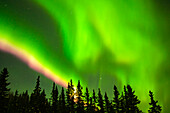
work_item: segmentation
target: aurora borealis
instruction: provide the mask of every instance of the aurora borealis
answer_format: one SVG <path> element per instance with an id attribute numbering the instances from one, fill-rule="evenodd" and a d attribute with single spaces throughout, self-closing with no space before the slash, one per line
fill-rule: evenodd
<path id="1" fill-rule="evenodd" d="M 166 0 L 161 1 L 157 0 L 146 0 L 140 1 L 130 0 L 126 1 L 116 0 L 35 0 L 0 0 L 0 48 L 1 52 L 0 57 L 6 52 L 18 58 L 32 69 L 46 76 L 60 85 L 65 86 L 71 78 L 75 84 L 79 79 L 85 88 L 87 86 L 91 89 L 100 87 L 104 91 L 106 91 L 112 94 L 113 85 L 116 84 L 121 91 L 123 85 L 130 84 L 135 91 L 141 101 L 141 108 L 147 111 L 149 99 L 148 94 L 149 90 L 153 90 L 155 97 L 163 107 L 163 112 L 167 113 L 170 112 L 169 106 L 170 102 L 169 93 L 170 79 L 170 45 L 170 38 L 169 34 L 170 26 L 170 2 Z M 0 59 L 0 63 L 9 61 Z M 3 69 L 3 64 L 1 64 L 0 68 Z"/>

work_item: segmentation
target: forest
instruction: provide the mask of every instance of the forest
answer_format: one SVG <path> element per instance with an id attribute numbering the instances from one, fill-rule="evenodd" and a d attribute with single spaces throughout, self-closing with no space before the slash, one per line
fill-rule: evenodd
<path id="1" fill-rule="evenodd" d="M 1 71 L 0 76 L 0 113 L 142 113 L 142 111 L 138 106 L 141 102 L 135 94 L 135 92 L 130 85 L 124 86 L 124 88 L 123 92 L 119 92 L 117 87 L 114 84 L 113 91 L 113 95 L 112 99 L 109 99 L 106 92 L 105 92 L 104 96 L 101 92 L 101 91 L 100 87 L 96 93 L 94 89 L 91 94 L 87 87 L 85 88 L 85 92 L 83 92 L 83 88 L 79 80 L 77 86 L 73 85 L 72 79 L 68 84 L 68 88 L 67 86 L 66 90 L 62 87 L 62 91 L 58 91 L 57 85 L 54 82 L 52 89 L 50 98 L 47 98 L 46 95 L 45 90 L 42 90 L 40 86 L 40 76 L 38 76 L 36 81 L 36 85 L 31 95 L 29 95 L 27 90 L 21 94 L 20 95 L 16 89 L 15 93 L 11 92 L 9 87 L 10 85 L 9 80 L 8 82 L 9 74 L 7 68 L 5 68 Z M 162 111 L 162 107 L 159 105 L 157 100 L 154 100 L 154 96 L 152 91 L 149 91 L 150 103 L 147 103 L 151 106 L 148 109 L 148 113 L 159 113 Z"/>

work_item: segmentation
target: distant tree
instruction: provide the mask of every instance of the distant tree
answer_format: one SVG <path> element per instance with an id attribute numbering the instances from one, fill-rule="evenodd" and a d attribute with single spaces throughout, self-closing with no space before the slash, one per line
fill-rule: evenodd
<path id="1" fill-rule="evenodd" d="M 48 112 L 49 108 L 48 101 L 46 98 L 45 90 L 43 90 L 40 95 L 40 112 L 43 113 L 48 113 L 49 111 Z"/>
<path id="2" fill-rule="evenodd" d="M 105 112 L 104 109 L 104 103 L 103 98 L 99 87 L 98 92 L 98 106 L 100 107 L 99 111 L 100 113 L 104 113 Z"/>
<path id="3" fill-rule="evenodd" d="M 76 94 L 77 105 L 76 103 L 77 108 L 76 109 L 77 113 L 83 113 L 84 111 L 84 103 L 83 96 L 84 98 L 83 94 L 83 90 L 82 92 L 83 88 L 80 83 L 80 81 L 78 81 L 77 90 L 76 88 L 77 91 L 76 92 L 77 96 Z"/>
<path id="4" fill-rule="evenodd" d="M 19 96 L 19 101 L 20 111 L 18 112 L 23 113 L 28 113 L 29 111 L 29 97 L 27 89 L 25 93 L 24 91 L 23 94 Z"/>
<path id="5" fill-rule="evenodd" d="M 107 110 L 104 110 L 108 113 L 112 113 L 111 108 L 111 104 L 109 100 L 106 92 L 105 93 L 105 97 L 104 95 L 105 101 L 105 109 Z"/>
<path id="6" fill-rule="evenodd" d="M 127 101 L 128 105 L 127 112 L 134 113 L 139 113 L 142 111 L 140 110 L 139 109 L 137 106 L 140 102 L 140 101 L 134 93 L 136 92 L 134 91 L 132 91 L 132 89 L 130 85 L 127 85 L 127 91 L 128 89 L 127 95 L 128 97 L 126 101 Z"/>
<path id="7" fill-rule="evenodd" d="M 10 83 L 8 81 L 9 74 L 7 68 L 5 68 L 1 71 L 0 76 L 0 113 L 6 113 L 8 108 L 9 98 L 9 94 L 10 88 L 9 90 L 8 86 Z"/>
<path id="8" fill-rule="evenodd" d="M 57 85 L 54 84 L 56 83 L 53 83 L 53 87 L 51 95 L 53 96 L 51 96 L 52 100 L 52 111 L 53 113 L 57 113 L 58 111 L 58 90 Z"/>
<path id="9" fill-rule="evenodd" d="M 89 91 L 87 87 L 86 86 L 85 99 L 86 103 L 86 107 L 85 108 L 88 113 L 90 109 L 89 110 L 90 105 L 88 104 L 90 104 L 90 100 Z"/>
<path id="10" fill-rule="evenodd" d="M 8 107 L 8 112 L 6 113 L 12 113 L 10 112 L 14 113 L 18 113 L 19 111 L 19 98 L 18 91 L 16 90 L 14 95 L 12 95 L 14 94 L 10 95 L 10 99 Z"/>
<path id="11" fill-rule="evenodd" d="M 119 113 L 120 109 L 120 105 L 119 92 L 116 86 L 114 84 L 114 93 L 113 104 L 114 112 L 118 112 Z"/>
<path id="12" fill-rule="evenodd" d="M 40 112 L 40 103 L 41 95 L 40 97 L 41 92 L 40 83 L 40 76 L 38 76 L 36 83 L 35 90 L 34 88 L 32 95 L 31 93 L 30 102 L 30 112 L 36 112 L 36 113 Z"/>
<path id="13" fill-rule="evenodd" d="M 66 109 L 66 104 L 65 99 L 64 88 L 62 86 L 62 90 L 59 98 L 59 112 L 62 113 L 66 113 L 67 112 Z"/>
<path id="14" fill-rule="evenodd" d="M 18 113 L 19 109 L 19 97 L 17 89 L 14 96 L 14 99 L 13 104 L 14 102 L 13 111 L 14 113 Z"/>
<path id="15" fill-rule="evenodd" d="M 75 112 L 75 108 L 74 95 L 74 86 L 72 82 L 72 81 L 71 79 L 69 84 L 68 82 L 68 86 L 66 92 L 67 104 L 67 108 L 68 112 L 73 113 Z"/>
<path id="16" fill-rule="evenodd" d="M 13 107 L 12 109 L 13 105 L 14 96 L 13 92 L 9 92 L 9 97 L 8 108 L 7 113 L 11 113 L 13 111 Z"/>
<path id="17" fill-rule="evenodd" d="M 160 105 L 157 105 L 158 101 L 155 101 L 153 97 L 153 92 L 149 91 L 149 94 L 151 101 L 149 104 L 150 106 L 151 104 L 151 106 L 148 111 L 150 113 L 160 113 L 161 111 L 162 110 Z"/>

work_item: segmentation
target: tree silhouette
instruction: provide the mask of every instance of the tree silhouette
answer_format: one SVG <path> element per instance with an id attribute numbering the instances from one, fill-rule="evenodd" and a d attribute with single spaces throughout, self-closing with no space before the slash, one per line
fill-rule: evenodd
<path id="1" fill-rule="evenodd" d="M 14 94 L 10 95 L 10 99 L 8 109 L 8 113 L 14 112 L 12 113 L 18 113 L 19 111 L 19 98 L 18 91 L 16 90 L 14 95 L 12 95 Z"/>
<path id="2" fill-rule="evenodd" d="M 120 105 L 119 92 L 116 86 L 114 84 L 114 96 L 113 101 L 114 103 L 113 104 L 114 112 L 119 112 L 120 110 Z"/>
<path id="3" fill-rule="evenodd" d="M 40 112 L 40 98 L 41 100 L 40 96 L 41 92 L 40 83 L 40 76 L 38 76 L 36 83 L 35 90 L 34 88 L 32 95 L 31 93 L 30 102 L 31 107 L 30 105 L 31 108 L 30 109 L 31 112 L 36 112 L 36 113 Z"/>
<path id="4" fill-rule="evenodd" d="M 8 88 L 7 88 L 10 83 L 8 81 L 9 74 L 7 68 L 5 68 L 1 71 L 0 76 L 0 113 L 4 113 L 7 112 L 9 100 L 9 93 L 10 89 Z"/>
<path id="5" fill-rule="evenodd" d="M 43 90 L 40 95 L 40 109 L 41 113 L 47 113 L 49 109 L 48 99 L 47 101 L 46 97 L 45 90 Z M 56 107 L 56 109 L 57 109 L 57 108 Z"/>
<path id="6" fill-rule="evenodd" d="M 125 113 L 126 111 L 126 102 L 124 94 L 123 96 L 123 91 L 120 98 L 120 113 Z"/>
<path id="7" fill-rule="evenodd" d="M 158 101 L 155 101 L 153 97 L 153 92 L 149 91 L 149 94 L 151 101 L 149 104 L 150 106 L 151 104 L 151 106 L 148 111 L 150 113 L 160 113 L 161 111 L 162 110 L 160 105 L 157 105 Z"/>
<path id="8" fill-rule="evenodd" d="M 99 87 L 98 92 L 98 106 L 100 107 L 99 111 L 100 113 L 104 113 L 105 112 L 104 109 L 104 103 L 103 98 Z"/>
<path id="9" fill-rule="evenodd" d="M 66 113 L 66 104 L 65 99 L 64 88 L 62 86 L 62 90 L 59 98 L 59 112 L 62 113 Z"/>
<path id="10" fill-rule="evenodd" d="M 27 89 L 26 92 L 25 92 L 21 95 L 19 103 L 20 103 L 20 112 L 23 113 L 28 113 L 29 111 L 28 107 L 29 109 L 29 97 Z"/>
<path id="11" fill-rule="evenodd" d="M 111 104 L 109 100 L 106 92 L 105 93 L 105 97 L 104 95 L 105 101 L 105 108 L 107 113 L 112 113 L 114 111 L 111 111 Z"/>
<path id="12" fill-rule="evenodd" d="M 68 112 L 73 113 L 75 112 L 75 108 L 74 95 L 74 86 L 72 82 L 72 81 L 71 79 L 69 84 L 68 82 L 68 86 L 66 92 L 67 104 L 67 108 Z"/>
<path id="13" fill-rule="evenodd" d="M 93 97 L 92 95 L 93 101 L 93 105 L 95 106 L 97 102 L 97 99 L 94 88 L 93 90 Z"/>
<path id="14" fill-rule="evenodd" d="M 83 95 L 83 91 L 82 93 L 83 88 L 80 83 L 80 81 L 78 81 L 77 90 L 76 88 L 77 91 L 76 92 L 77 96 L 76 94 L 77 98 L 76 96 L 77 105 L 76 103 L 77 108 L 76 109 L 77 113 L 83 113 L 84 111 L 84 104 Z"/>
<path id="15" fill-rule="evenodd" d="M 125 112 L 129 112 L 129 107 L 130 109 L 129 104 L 128 100 L 129 102 L 128 93 L 126 89 L 126 86 L 124 86 L 124 96 L 123 100 L 125 108 Z"/>
<path id="16" fill-rule="evenodd" d="M 14 100 L 14 96 L 13 92 L 10 92 L 9 95 L 9 100 L 7 113 L 11 113 L 13 110 L 12 108 L 13 106 L 14 101 L 13 103 Z"/>
<path id="17" fill-rule="evenodd" d="M 95 111 L 95 105 L 94 105 L 92 97 L 90 97 L 89 110 L 86 110 L 87 113 L 94 113 Z"/>
<path id="18" fill-rule="evenodd" d="M 14 96 L 14 99 L 13 104 L 14 102 L 13 111 L 14 113 L 18 113 L 19 109 L 19 97 L 17 89 Z"/>
<path id="19" fill-rule="evenodd" d="M 87 87 L 86 88 L 85 97 L 86 103 L 86 107 L 85 108 L 87 109 L 85 109 L 88 113 L 90 111 L 90 107 L 89 103 L 90 105 L 90 100 L 89 91 Z"/>
<path id="20" fill-rule="evenodd" d="M 134 91 L 132 91 L 132 89 L 130 85 L 127 85 L 127 91 L 128 89 L 127 94 L 128 98 L 126 100 L 127 104 L 128 102 L 127 112 L 133 113 L 137 113 L 142 112 L 138 109 L 137 105 L 141 102 L 140 101 L 134 93 L 136 92 Z"/>
<path id="21" fill-rule="evenodd" d="M 27 91 L 26 91 L 21 94 L 20 95 L 16 89 L 16 93 L 10 92 L 9 93 L 10 89 L 6 87 L 8 87 L 9 83 L 7 82 L 9 74 L 6 68 L 4 68 L 2 72 L 0 74 L 0 113 L 84 113 L 82 112 L 89 113 L 105 113 L 103 112 L 112 113 L 138 113 L 143 112 L 136 106 L 141 102 L 135 94 L 135 91 L 133 91 L 130 85 L 124 86 L 124 92 L 121 92 L 121 96 L 116 86 L 114 84 L 114 95 L 113 100 L 109 100 L 106 91 L 104 97 L 104 101 L 99 87 L 98 91 L 98 95 L 96 96 L 94 89 L 91 97 L 88 89 L 86 86 L 86 91 L 87 92 L 83 93 L 83 88 L 80 83 L 80 81 L 78 81 L 77 88 L 75 88 L 71 79 L 66 90 L 66 95 L 65 97 L 65 92 L 63 86 L 60 95 L 59 95 L 57 86 L 54 82 L 53 84 L 52 91 L 50 101 L 46 98 L 45 90 L 41 91 L 40 84 L 40 77 L 39 75 L 37 79 L 35 88 L 31 94 L 30 98 Z M 149 94 L 151 101 L 149 104 L 151 106 L 148 111 L 150 113 L 160 113 L 162 109 L 160 105 L 156 104 L 159 102 L 154 100 L 153 96 L 153 92 L 149 91 Z M 84 94 L 85 96 L 82 95 Z M 66 96 L 66 101 L 65 99 Z"/>
<path id="22" fill-rule="evenodd" d="M 56 86 L 54 82 L 53 84 L 53 87 L 51 95 L 52 95 L 52 111 L 53 113 L 57 113 L 58 109 L 58 91 L 57 84 Z"/>

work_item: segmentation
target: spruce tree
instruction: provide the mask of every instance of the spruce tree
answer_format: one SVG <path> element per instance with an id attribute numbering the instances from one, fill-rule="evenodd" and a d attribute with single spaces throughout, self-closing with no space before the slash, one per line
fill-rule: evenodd
<path id="1" fill-rule="evenodd" d="M 12 113 L 10 112 L 14 113 L 18 113 L 19 111 L 19 106 L 20 108 L 19 103 L 19 98 L 18 91 L 16 90 L 14 95 L 12 95 L 14 94 L 10 95 L 10 99 L 8 107 L 8 112 L 6 113 Z"/>
<path id="2" fill-rule="evenodd" d="M 160 105 L 157 105 L 158 101 L 155 101 L 153 97 L 153 92 L 149 91 L 149 94 L 151 101 L 149 104 L 150 106 L 151 104 L 151 106 L 148 111 L 150 113 L 160 113 L 161 111 L 162 110 Z"/>
<path id="3" fill-rule="evenodd" d="M 49 105 L 48 107 L 48 100 L 46 98 L 45 90 L 43 90 L 40 95 L 40 111 L 41 113 L 45 113 L 49 112 L 48 109 Z"/>
<path id="4" fill-rule="evenodd" d="M 98 111 L 97 102 L 97 97 L 95 93 L 95 90 L 93 89 L 92 102 L 93 107 L 95 111 Z"/>
<path id="5" fill-rule="evenodd" d="M 85 96 L 86 104 L 86 111 L 89 112 L 89 107 L 90 107 L 89 103 L 90 103 L 89 91 L 87 87 L 86 88 Z"/>
<path id="6" fill-rule="evenodd" d="M 127 112 L 134 113 L 140 113 L 141 112 L 137 106 L 140 102 L 140 101 L 134 93 L 136 92 L 134 91 L 132 91 L 132 89 L 130 85 L 127 85 L 127 91 L 128 89 L 127 95 L 128 93 L 128 100 L 127 98 L 128 105 Z"/>
<path id="7" fill-rule="evenodd" d="M 30 102 L 30 112 L 36 112 L 36 113 L 40 112 L 40 103 L 41 95 L 40 97 L 41 92 L 40 83 L 40 76 L 38 76 L 36 83 L 35 90 L 34 88 L 32 95 L 31 93 Z"/>
<path id="8" fill-rule="evenodd" d="M 74 86 L 72 82 L 72 81 L 71 79 L 69 84 L 68 82 L 68 86 L 66 92 L 67 104 L 67 108 L 68 112 L 73 113 L 75 112 L 75 108 L 74 95 Z"/>
<path id="9" fill-rule="evenodd" d="M 24 91 L 23 93 L 19 99 L 20 99 L 19 103 L 21 107 L 20 108 L 20 112 L 23 113 L 28 113 L 29 111 L 29 97 L 27 89 L 25 93 Z"/>
<path id="10" fill-rule="evenodd" d="M 104 113 L 105 112 L 104 109 L 104 103 L 103 98 L 99 87 L 98 92 L 98 106 L 100 107 L 99 111 L 100 113 Z"/>
<path id="11" fill-rule="evenodd" d="M 124 101 L 125 110 L 123 111 L 128 112 L 129 112 L 129 102 L 128 93 L 126 89 L 126 86 L 124 86 L 124 99 L 123 97 Z"/>
<path id="12" fill-rule="evenodd" d="M 80 83 L 80 81 L 78 81 L 77 89 L 76 93 L 77 93 L 76 97 L 77 96 L 76 98 L 77 102 L 76 106 L 78 107 L 76 109 L 77 113 L 83 113 L 84 111 L 84 104 L 83 95 L 83 91 L 82 93 L 83 88 Z"/>
<path id="13" fill-rule="evenodd" d="M 10 88 L 9 90 L 8 86 L 10 83 L 8 81 L 9 74 L 7 68 L 5 68 L 1 71 L 0 76 L 0 113 L 4 113 L 7 112 L 9 100 L 9 94 Z"/>
<path id="14" fill-rule="evenodd" d="M 93 90 L 93 97 L 92 95 L 93 100 L 93 104 L 96 105 L 97 101 L 97 97 L 96 96 L 94 88 Z"/>
<path id="15" fill-rule="evenodd" d="M 94 105 L 92 97 L 90 97 L 89 110 L 88 111 L 86 110 L 87 113 L 94 113 L 95 111 L 95 105 Z"/>
<path id="16" fill-rule="evenodd" d="M 64 88 L 62 86 L 62 90 L 59 98 L 59 112 L 62 113 L 66 113 L 66 104 L 65 99 Z"/>
<path id="17" fill-rule="evenodd" d="M 119 108 L 120 112 L 121 113 L 125 113 L 126 111 L 126 102 L 125 97 L 123 93 L 123 91 L 120 98 L 120 110 Z"/>
<path id="18" fill-rule="evenodd" d="M 107 110 L 104 110 L 108 113 L 112 113 L 111 108 L 111 104 L 109 100 L 106 92 L 105 93 L 105 97 L 104 95 L 105 101 L 105 109 Z"/>
<path id="19" fill-rule="evenodd" d="M 58 109 L 58 91 L 57 84 L 56 86 L 54 82 L 53 84 L 53 87 L 51 95 L 52 95 L 52 111 L 53 113 L 57 113 Z"/>
<path id="20" fill-rule="evenodd" d="M 14 96 L 13 92 L 10 92 L 9 95 L 9 100 L 7 113 L 11 113 L 13 110 L 13 104 Z"/>
<path id="21" fill-rule="evenodd" d="M 120 105 L 119 92 L 116 86 L 114 84 L 114 93 L 113 104 L 114 112 L 119 112 L 120 110 Z"/>
<path id="22" fill-rule="evenodd" d="M 14 113 L 18 113 L 19 111 L 19 106 L 20 108 L 19 103 L 19 97 L 17 89 L 14 96 L 13 104 L 14 102 L 13 111 Z"/>

